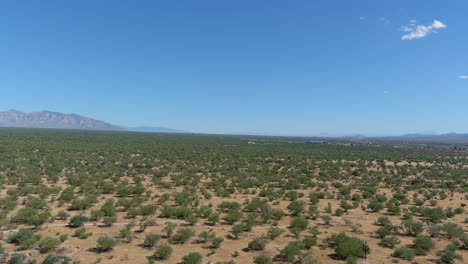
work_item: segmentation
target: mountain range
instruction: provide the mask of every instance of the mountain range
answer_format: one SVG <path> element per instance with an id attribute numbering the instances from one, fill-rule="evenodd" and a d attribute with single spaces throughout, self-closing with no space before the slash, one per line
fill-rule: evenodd
<path id="1" fill-rule="evenodd" d="M 57 112 L 45 111 L 27 113 L 16 110 L 10 110 L 8 111 L 0 112 L 0 127 L 36 128 L 68 129 L 91 130 L 122 131 L 154 132 L 173 133 L 188 133 L 187 131 L 183 131 L 160 127 L 126 127 L 115 125 L 102 121 L 87 117 L 82 116 L 75 114 L 66 114 Z"/>

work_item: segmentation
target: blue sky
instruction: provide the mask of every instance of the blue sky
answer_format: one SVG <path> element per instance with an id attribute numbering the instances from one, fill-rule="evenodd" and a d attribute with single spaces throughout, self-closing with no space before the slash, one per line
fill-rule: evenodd
<path id="1" fill-rule="evenodd" d="M 26 112 L 44 110 L 81 114 L 115 124 L 131 126 L 160 126 L 206 133 L 258 133 L 287 135 L 399 134 L 427 131 L 468 133 L 468 0 L 321 0 L 316 1 L 238 0 L 173 0 L 159 1 L 77 0 L 61 1 L 6 0 L 0 2 L 0 110 L 18 109 Z"/>

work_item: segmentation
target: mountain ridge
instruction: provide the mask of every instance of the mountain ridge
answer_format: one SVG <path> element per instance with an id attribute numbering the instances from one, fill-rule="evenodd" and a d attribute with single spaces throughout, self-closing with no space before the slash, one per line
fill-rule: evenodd
<path id="1" fill-rule="evenodd" d="M 140 126 L 136 127 L 130 127 L 111 124 L 103 121 L 79 115 L 74 113 L 68 114 L 46 110 L 28 113 L 13 109 L 5 111 L 0 111 L 0 127 L 27 128 L 39 128 L 62 129 L 94 130 L 113 131 L 147 132 L 152 133 L 191 133 L 188 131 L 180 130 L 162 127 Z"/>
<path id="2" fill-rule="evenodd" d="M 102 121 L 76 114 L 67 114 L 45 110 L 43 111 L 28 113 L 12 109 L 11 110 L 0 112 L 0 127 L 34 128 L 43 128 L 66 129 L 98 130 L 123 131 L 121 127 Z"/>

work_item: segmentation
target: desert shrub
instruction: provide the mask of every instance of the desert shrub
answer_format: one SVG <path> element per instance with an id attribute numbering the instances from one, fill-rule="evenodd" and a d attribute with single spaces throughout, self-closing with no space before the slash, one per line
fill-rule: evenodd
<path id="1" fill-rule="evenodd" d="M 267 233 L 267 237 L 271 240 L 273 240 L 280 236 L 283 232 L 284 231 L 280 228 L 276 227 L 272 227 L 268 229 Z"/>
<path id="2" fill-rule="evenodd" d="M 69 223 L 68 224 L 69 227 L 76 228 L 83 226 L 89 219 L 88 217 L 81 215 L 76 215 L 71 218 Z"/>
<path id="3" fill-rule="evenodd" d="M 302 245 L 304 249 L 310 249 L 311 247 L 316 245 L 317 243 L 317 238 L 315 237 L 309 236 L 305 236 L 307 237 L 304 237 L 302 241 Z"/>
<path id="4" fill-rule="evenodd" d="M 118 237 L 122 239 L 125 239 L 127 243 L 129 243 L 133 240 L 134 236 L 134 234 L 130 229 L 129 227 L 125 227 L 119 231 L 119 235 Z"/>
<path id="5" fill-rule="evenodd" d="M 398 227 L 393 226 L 389 224 L 382 226 L 381 227 L 377 229 L 376 233 L 378 234 L 379 238 L 384 238 L 386 236 L 390 235 Z"/>
<path id="6" fill-rule="evenodd" d="M 97 239 L 97 243 L 96 250 L 99 252 L 106 252 L 111 250 L 117 245 L 117 241 L 116 240 L 106 236 L 102 236 Z"/>
<path id="7" fill-rule="evenodd" d="M 463 259 L 461 255 L 456 253 L 457 248 L 455 245 L 451 244 L 449 244 L 445 249 L 437 252 L 437 256 L 439 256 L 439 259 L 441 263 L 449 263 L 447 264 L 454 263 L 452 262 L 456 259 L 462 260 Z"/>
<path id="8" fill-rule="evenodd" d="M 20 254 L 16 254 L 16 253 L 12 255 L 10 259 L 7 263 L 8 264 L 36 264 L 36 261 L 34 260 L 27 259 L 26 255 Z"/>
<path id="9" fill-rule="evenodd" d="M 323 224 L 326 225 L 330 225 L 330 222 L 332 218 L 330 217 L 332 216 L 326 215 L 322 215 Z"/>
<path id="10" fill-rule="evenodd" d="M 300 214 L 304 211 L 305 203 L 304 201 L 299 201 L 295 200 L 297 201 L 292 201 L 287 207 L 287 208 L 290 212 L 291 215 L 296 216 Z"/>
<path id="11" fill-rule="evenodd" d="M 289 242 L 280 252 L 278 256 L 277 256 L 280 260 L 289 262 L 291 263 L 297 256 L 301 254 L 301 251 L 302 247 L 301 242 L 297 241 L 291 241 L 293 242 Z"/>
<path id="12" fill-rule="evenodd" d="M 349 237 L 338 243 L 338 244 L 335 249 L 336 254 L 342 259 L 346 259 L 349 257 L 359 257 L 364 256 L 365 252 L 364 248 L 364 244 L 360 239 L 353 237 Z"/>
<path id="13" fill-rule="evenodd" d="M 300 217 L 296 217 L 292 220 L 291 225 L 291 231 L 297 238 L 301 232 L 307 229 L 309 223 L 308 220 Z"/>
<path id="14" fill-rule="evenodd" d="M 201 254 L 197 252 L 192 252 L 182 257 L 182 263 L 185 264 L 199 264 L 202 262 L 203 258 Z"/>
<path id="15" fill-rule="evenodd" d="M 62 243 L 59 239 L 50 237 L 46 237 L 46 238 L 41 239 L 38 244 L 39 249 L 40 253 L 45 253 L 49 252 L 53 250 L 57 247 Z"/>
<path id="16" fill-rule="evenodd" d="M 79 262 L 78 261 L 74 261 L 70 258 L 66 256 L 52 255 L 48 255 L 44 261 L 40 264 L 79 264 Z"/>
<path id="17" fill-rule="evenodd" d="M 271 211 L 271 215 L 274 220 L 280 220 L 284 217 L 285 213 L 284 214 L 283 210 L 279 209 L 274 209 Z"/>
<path id="18" fill-rule="evenodd" d="M 247 244 L 249 245 L 246 247 L 250 250 L 259 251 L 259 250 L 263 250 L 267 243 L 268 243 L 268 239 L 264 236 L 260 236 L 255 238 Z"/>
<path id="19" fill-rule="evenodd" d="M 219 213 L 211 213 L 207 218 L 208 224 L 213 225 L 215 225 L 218 221 L 219 223 L 220 217 Z"/>
<path id="20" fill-rule="evenodd" d="M 213 232 L 209 231 L 202 231 L 198 236 L 198 238 L 199 242 L 204 243 L 208 242 L 211 238 L 215 237 L 215 234 Z"/>
<path id="21" fill-rule="evenodd" d="M 233 224 L 239 221 L 242 217 L 242 212 L 241 212 L 237 210 L 230 210 L 228 214 L 224 217 L 225 222 L 232 225 Z"/>
<path id="22" fill-rule="evenodd" d="M 414 259 L 415 255 L 415 254 L 410 248 L 404 247 L 400 247 L 394 251 L 392 255 L 393 257 L 400 258 L 410 261 Z"/>
<path id="23" fill-rule="evenodd" d="M 262 254 L 254 257 L 253 262 L 255 264 L 273 264 L 273 261 L 271 257 L 267 255 Z"/>
<path id="24" fill-rule="evenodd" d="M 144 240 L 143 243 L 143 247 L 150 248 L 155 247 L 158 241 L 160 240 L 161 236 L 153 233 L 150 233 L 146 235 Z"/>
<path id="25" fill-rule="evenodd" d="M 45 211 L 32 208 L 21 208 L 11 219 L 12 223 L 29 225 L 31 226 L 38 227 L 48 221 L 51 216 L 49 211 Z"/>
<path id="26" fill-rule="evenodd" d="M 433 249 L 435 245 L 431 238 L 428 236 L 426 236 L 418 235 L 413 242 L 413 250 L 416 255 L 424 255 L 432 249 Z"/>
<path id="27" fill-rule="evenodd" d="M 458 237 L 463 234 L 464 234 L 464 230 L 456 224 L 455 223 L 447 222 L 449 223 L 445 223 L 440 227 L 443 232 L 445 232 L 446 236 L 451 239 L 451 238 Z"/>
<path id="28" fill-rule="evenodd" d="M 171 237 L 170 242 L 174 244 L 183 244 L 185 243 L 195 234 L 194 231 L 188 228 L 179 228 L 176 233 Z"/>
<path id="29" fill-rule="evenodd" d="M 339 208 L 338 207 L 335 211 L 335 215 L 338 216 L 342 216 L 345 212 L 343 209 Z"/>
<path id="30" fill-rule="evenodd" d="M 166 243 L 163 243 L 158 246 L 157 247 L 153 255 L 153 259 L 154 258 L 162 260 L 168 259 L 172 254 L 173 250 L 171 246 L 170 245 Z"/>
<path id="31" fill-rule="evenodd" d="M 83 228 L 78 228 L 80 229 L 75 230 L 74 235 L 73 233 L 72 237 L 76 237 L 82 239 L 86 239 L 93 234 L 90 232 L 86 232 L 86 230 L 83 226 Z"/>
<path id="32" fill-rule="evenodd" d="M 171 222 L 167 222 L 166 221 L 165 226 L 162 231 L 165 232 L 165 237 L 167 238 L 171 237 L 174 231 L 177 226 L 177 224 Z"/>
<path id="33" fill-rule="evenodd" d="M 71 215 L 69 214 L 63 210 L 62 210 L 60 211 L 59 211 L 55 217 L 57 218 L 55 219 L 61 220 L 65 220 Z"/>
<path id="34" fill-rule="evenodd" d="M 428 207 L 421 209 L 421 213 L 424 217 L 428 218 L 428 220 L 434 223 L 437 223 L 441 221 L 442 220 L 447 218 L 446 212 L 440 207 L 434 208 L 426 208 Z"/>
<path id="35" fill-rule="evenodd" d="M 16 232 L 11 234 L 7 239 L 8 244 L 9 243 L 12 243 L 18 245 L 22 243 L 27 240 L 31 239 L 35 234 L 32 230 L 28 229 L 20 229 L 20 230 Z"/>
<path id="36" fill-rule="evenodd" d="M 411 236 L 416 236 L 422 233 L 423 231 L 423 223 L 412 220 L 403 220 L 400 226 L 400 227 L 404 232 L 406 235 Z"/>
<path id="37" fill-rule="evenodd" d="M 224 240 L 224 238 L 222 237 L 214 237 L 210 239 L 211 244 L 211 248 L 219 248 L 222 243 Z"/>
<path id="38" fill-rule="evenodd" d="M 398 243 L 399 245 L 400 241 L 396 236 L 390 235 L 388 236 L 386 236 L 381 239 L 380 245 L 389 248 L 394 248 Z"/>
<path id="39" fill-rule="evenodd" d="M 144 206 L 140 207 L 139 211 L 140 215 L 146 216 L 154 214 L 156 211 L 156 206 L 152 205 L 148 204 L 150 205 L 142 205 Z"/>
<path id="40" fill-rule="evenodd" d="M 384 207 L 384 205 L 382 203 L 375 199 L 373 199 L 369 201 L 368 208 L 372 210 L 373 212 L 377 212 L 381 211 Z"/>

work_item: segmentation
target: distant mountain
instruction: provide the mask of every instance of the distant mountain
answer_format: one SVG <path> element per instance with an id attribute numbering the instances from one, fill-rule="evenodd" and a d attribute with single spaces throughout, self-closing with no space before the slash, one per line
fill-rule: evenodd
<path id="1" fill-rule="evenodd" d="M 121 127 L 124 129 L 128 131 L 139 132 L 144 132 L 163 133 L 189 133 L 191 132 L 187 131 L 173 129 L 162 127 L 150 127 L 142 126 L 140 127 Z"/>
<path id="2" fill-rule="evenodd" d="M 75 114 L 68 114 L 46 111 L 27 113 L 15 110 L 10 110 L 5 112 L 0 112 L 0 127 L 12 127 L 35 128 L 73 129 L 90 130 L 107 130 L 120 131 L 124 129 L 117 126 L 101 121 Z"/>

